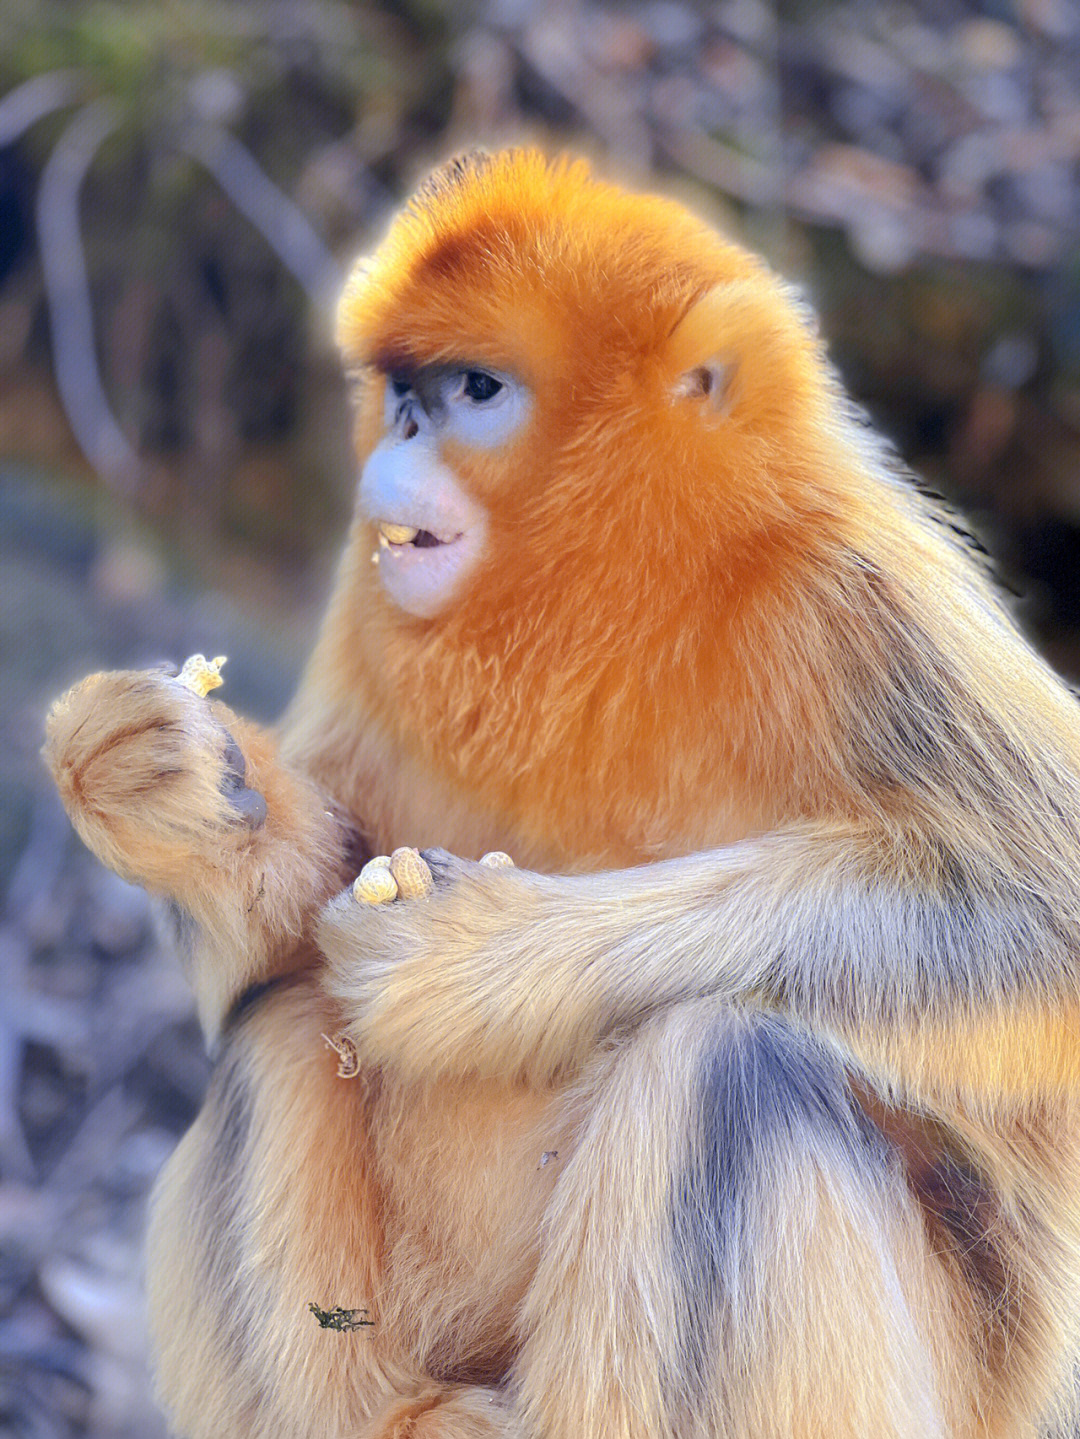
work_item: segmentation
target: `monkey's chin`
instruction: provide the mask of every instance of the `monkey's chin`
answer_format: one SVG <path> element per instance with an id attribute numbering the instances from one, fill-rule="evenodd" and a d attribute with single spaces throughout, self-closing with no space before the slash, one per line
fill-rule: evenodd
<path id="1" fill-rule="evenodd" d="M 410 543 L 383 545 L 374 554 L 382 589 L 392 603 L 406 613 L 425 619 L 435 618 L 451 605 L 480 558 L 484 541 L 484 525 L 475 525 L 449 541 L 430 546 L 419 547 Z"/>

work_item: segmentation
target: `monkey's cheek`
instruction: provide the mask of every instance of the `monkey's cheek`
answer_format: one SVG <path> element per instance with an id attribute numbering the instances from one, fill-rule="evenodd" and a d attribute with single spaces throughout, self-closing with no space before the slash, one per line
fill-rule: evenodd
<path id="1" fill-rule="evenodd" d="M 381 586 L 392 603 L 405 612 L 421 618 L 433 618 L 445 611 L 458 596 L 482 556 L 486 535 L 484 525 L 477 524 L 450 542 L 432 547 L 418 547 L 408 544 L 382 547 L 376 552 L 377 568 Z"/>

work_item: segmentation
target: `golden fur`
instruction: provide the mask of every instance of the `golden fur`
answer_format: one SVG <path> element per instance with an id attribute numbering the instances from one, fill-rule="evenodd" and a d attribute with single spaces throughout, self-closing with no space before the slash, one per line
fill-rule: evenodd
<path id="1" fill-rule="evenodd" d="M 1033 1434 L 1066 1392 L 1080 1313 L 1080 719 L 1073 698 L 1022 641 L 954 531 L 902 481 L 841 396 L 818 342 L 787 289 L 757 261 L 671 204 L 601 185 L 580 165 L 520 152 L 456 163 L 422 190 L 348 288 L 339 314 L 342 349 L 359 382 L 357 441 L 361 458 L 379 441 L 386 375 L 410 366 L 481 363 L 518 376 L 535 398 L 528 426 L 508 447 L 443 454 L 491 522 L 485 559 L 454 607 L 433 621 L 403 615 L 378 588 L 372 526 L 357 519 L 309 670 L 275 741 L 162 675 L 95 675 L 53 708 L 46 753 L 77 828 L 104 860 L 171 898 L 217 1067 L 204 1110 L 160 1179 L 150 1241 L 150 1288 L 163 1403 L 189 1439 L 728 1439 L 995 1439 Z M 494 871 L 437 852 L 432 898 L 374 908 L 334 894 L 366 851 L 404 844 L 508 850 L 524 868 Z M 345 1029 L 367 1065 L 359 1080 L 338 1079 L 320 1035 Z M 316 1326 L 307 1304 L 368 1310 L 373 1325 L 340 1334 Z M 229 801 L 245 784 L 267 797 L 265 825 Z"/>

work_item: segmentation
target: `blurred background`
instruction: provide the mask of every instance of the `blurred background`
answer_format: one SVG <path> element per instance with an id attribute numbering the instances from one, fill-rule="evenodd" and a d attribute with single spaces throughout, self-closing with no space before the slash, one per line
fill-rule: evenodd
<path id="1" fill-rule="evenodd" d="M 764 252 L 812 298 L 847 384 L 927 484 L 959 505 L 996 559 L 1026 624 L 1059 669 L 1080 675 L 1080 9 L 1075 0 L 649 0 L 633 3 L 416 0 L 4 0 L 0 14 L 0 1197 L 0 1435 L 159 1439 L 145 1368 L 139 1253 L 148 1186 L 198 1105 L 207 1071 L 184 982 L 154 930 L 146 897 L 98 868 L 73 838 L 37 760 L 46 703 L 88 669 L 226 651 L 229 702 L 269 719 L 286 700 L 308 646 L 352 502 L 347 414 L 331 341 L 333 299 L 351 259 L 378 240 L 394 207 L 429 166 L 460 146 L 524 140 L 585 151 L 609 175 L 674 194 Z"/>

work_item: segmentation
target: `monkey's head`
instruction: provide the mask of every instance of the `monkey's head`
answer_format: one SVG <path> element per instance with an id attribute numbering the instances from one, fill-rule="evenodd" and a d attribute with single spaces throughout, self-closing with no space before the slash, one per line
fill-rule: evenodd
<path id="1" fill-rule="evenodd" d="M 347 365 L 358 381 L 358 448 L 362 465 L 352 569 L 357 614 L 355 646 L 379 654 L 393 702 L 417 726 L 461 716 L 455 754 L 476 731 L 478 711 L 518 733 L 534 728 L 533 710 L 552 728 L 591 690 L 594 714 L 603 712 L 612 690 L 641 686 L 642 666 L 666 666 L 668 694 L 681 669 L 689 685 L 709 691 L 718 627 L 782 547 L 801 551 L 811 512 L 841 509 L 825 491 L 837 455 L 833 386 L 816 340 L 786 288 L 758 260 L 671 201 L 628 193 L 593 178 L 585 164 L 513 151 L 460 158 L 435 174 L 400 214 L 373 258 L 357 266 L 340 305 L 339 336 Z"/>
<path id="2" fill-rule="evenodd" d="M 807 438 L 805 411 L 822 384 L 816 348 L 783 290 L 758 261 L 669 201 L 629 194 L 593 179 L 583 162 L 549 161 L 533 151 L 462 157 L 435 173 L 403 211 L 373 259 L 357 267 L 342 301 L 338 331 L 348 366 L 360 379 L 361 511 L 379 542 L 378 577 L 390 602 L 408 614 L 428 618 L 445 614 L 495 575 L 556 565 L 564 582 L 597 582 L 597 548 L 607 574 L 631 576 L 654 556 L 684 569 L 768 526 L 794 497 L 776 460 L 788 434 Z"/>

